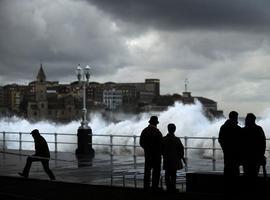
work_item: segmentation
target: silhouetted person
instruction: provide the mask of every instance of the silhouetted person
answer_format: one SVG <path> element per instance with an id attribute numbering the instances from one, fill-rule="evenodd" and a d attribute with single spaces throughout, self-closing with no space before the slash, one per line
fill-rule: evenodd
<path id="1" fill-rule="evenodd" d="M 182 143 L 180 139 L 176 137 L 174 133 L 176 129 L 176 128 L 175 124 L 168 124 L 167 129 L 168 127 L 168 134 L 163 138 L 162 145 L 163 164 L 163 168 L 165 171 L 165 177 L 166 187 L 168 191 L 172 191 L 172 192 L 176 191 L 176 176 L 177 170 L 179 170 L 183 168 L 183 166 L 182 159 L 185 164 L 184 153 L 184 148 Z"/>
<path id="2" fill-rule="evenodd" d="M 220 127 L 219 136 L 218 140 L 220 144 L 223 151 L 224 165 L 224 191 L 226 195 L 230 195 L 227 197 L 230 197 L 232 193 L 238 193 L 240 188 L 238 184 L 237 183 L 238 178 L 240 174 L 240 165 L 242 165 L 243 156 L 241 150 L 242 152 L 242 148 L 240 147 L 242 138 L 242 130 L 240 126 L 238 124 L 238 113 L 235 111 L 231 111 L 229 114 L 229 119 L 225 121 L 225 123 Z"/>
<path id="3" fill-rule="evenodd" d="M 27 178 L 29 178 L 28 177 L 32 162 L 40 161 L 42 164 L 45 171 L 48 175 L 51 180 L 55 180 L 55 177 L 52 171 L 50 170 L 49 165 L 50 154 L 49 150 L 48 145 L 45 139 L 42 137 L 37 129 L 34 129 L 31 133 L 32 137 L 34 138 L 35 148 L 35 154 L 31 156 L 27 157 L 27 161 L 23 171 L 22 174 L 20 171 L 19 175 L 24 177 Z"/>
<path id="4" fill-rule="evenodd" d="M 142 132 L 140 138 L 140 145 L 144 150 L 145 161 L 144 176 L 144 186 L 145 190 L 150 188 L 151 170 L 152 172 L 152 189 L 158 189 L 159 182 L 160 178 L 161 164 L 161 149 L 162 135 L 158 128 L 157 129 L 157 125 L 159 122 L 157 116 L 151 116 L 148 127 L 145 128 Z"/>
<path id="5" fill-rule="evenodd" d="M 229 118 L 221 127 L 219 132 L 219 136 L 218 140 L 220 144 L 223 151 L 224 159 L 224 176 L 230 177 L 231 176 L 236 176 L 240 175 L 240 165 L 242 161 L 242 157 L 241 148 L 239 148 L 242 138 L 242 132 L 241 128 L 238 124 L 238 113 L 235 111 L 231 111 L 229 114 Z"/>
<path id="6" fill-rule="evenodd" d="M 244 166 L 243 164 L 244 175 L 252 179 L 256 178 L 258 175 L 260 167 L 261 166 L 266 164 L 265 156 L 264 156 L 266 148 L 266 138 L 263 130 L 261 126 L 259 126 L 255 123 L 256 117 L 253 113 L 248 113 L 245 119 L 245 127 L 243 128 L 244 140 L 244 153 L 245 151 L 244 158 Z"/>

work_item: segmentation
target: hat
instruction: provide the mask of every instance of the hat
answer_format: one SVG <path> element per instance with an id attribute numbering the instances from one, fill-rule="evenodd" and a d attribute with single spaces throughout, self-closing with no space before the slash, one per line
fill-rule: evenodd
<path id="1" fill-rule="evenodd" d="M 159 123 L 158 118 L 157 116 L 151 116 L 150 120 L 149 121 L 150 124 L 158 124 Z"/>
<path id="2" fill-rule="evenodd" d="M 29 134 L 34 135 L 39 135 L 39 133 L 38 129 L 35 129 Z"/>

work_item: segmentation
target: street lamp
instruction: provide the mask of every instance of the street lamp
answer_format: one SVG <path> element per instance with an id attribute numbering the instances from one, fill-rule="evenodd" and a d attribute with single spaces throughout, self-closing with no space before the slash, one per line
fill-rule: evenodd
<path id="1" fill-rule="evenodd" d="M 88 65 L 84 68 L 82 68 L 80 64 L 79 64 L 76 69 L 77 77 L 80 85 L 81 83 L 83 87 L 83 99 L 82 118 L 81 125 L 78 129 L 77 135 L 78 139 L 78 147 L 76 151 L 77 158 L 82 159 L 80 160 L 91 157 L 94 157 L 95 150 L 92 147 L 92 131 L 90 127 L 89 128 L 87 118 L 86 99 L 86 85 L 88 85 L 90 77 L 90 72 L 91 68 Z"/>
<path id="2" fill-rule="evenodd" d="M 88 85 L 90 77 L 90 71 L 91 69 L 89 65 L 88 65 L 83 69 L 80 64 L 77 67 L 76 72 L 77 70 L 77 76 L 79 83 L 82 83 L 83 87 L 83 101 L 82 116 L 82 120 L 81 124 L 80 129 L 89 129 L 90 127 L 88 125 L 87 117 L 86 100 L 86 85 Z"/>

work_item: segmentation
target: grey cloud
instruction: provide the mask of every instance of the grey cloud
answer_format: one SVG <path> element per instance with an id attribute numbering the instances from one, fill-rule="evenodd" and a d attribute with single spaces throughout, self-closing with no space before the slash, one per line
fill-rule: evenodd
<path id="1" fill-rule="evenodd" d="M 98 8 L 111 15 L 115 18 L 130 23 L 157 27 L 163 29 L 180 29 L 193 28 L 197 29 L 212 28 L 217 29 L 221 28 L 255 30 L 259 27 L 268 29 L 268 23 L 270 18 L 269 11 L 270 2 L 266 0 L 228 0 L 224 1 L 210 0 L 162 0 L 135 0 L 137 1 L 129 0 L 87 0 L 92 4 L 96 5 Z"/>
<path id="2" fill-rule="evenodd" d="M 75 80 L 75 68 L 78 64 L 94 66 L 92 79 L 103 82 L 108 81 L 142 81 L 146 78 L 161 78 L 161 94 L 182 92 L 184 88 L 184 78 L 190 78 L 190 89 L 194 95 L 212 98 L 218 102 L 220 108 L 229 108 L 231 103 L 235 105 L 243 100 L 259 103 L 269 98 L 266 86 L 270 84 L 268 69 L 270 47 L 268 29 L 269 16 L 268 11 L 268 1 L 234 0 L 223 1 L 211 0 L 147 0 L 122 0 L 60 0 L 56 1 L 42 0 L 25 1 L 17 0 L 0 0 L 0 84 L 8 82 L 31 81 L 35 78 L 41 59 L 49 81 L 71 82 Z M 246 93 L 247 86 L 253 82 L 263 90 L 256 97 L 255 93 Z M 233 99 L 227 99 L 228 95 L 233 95 Z"/>
<path id="3" fill-rule="evenodd" d="M 60 74 L 64 76 L 69 74 L 69 67 L 74 67 L 79 63 L 97 66 L 94 71 L 97 76 L 101 74 L 113 73 L 116 68 L 123 67 L 129 55 L 126 54 L 126 48 L 120 35 L 115 32 L 111 26 L 111 21 L 107 18 L 102 16 L 100 12 L 93 7 L 86 3 L 81 1 L 64 1 L 50 2 L 44 0 L 36 1 L 21 1 L 15 0 L 11 1 L 0 1 L 0 23 L 1 27 L 0 34 L 0 74 L 12 77 L 18 77 L 31 78 L 33 71 L 35 74 L 35 68 L 39 67 L 40 60 L 47 64 L 48 75 L 52 75 L 52 78 L 57 78 Z M 17 75 L 25 74 L 21 76 Z"/>

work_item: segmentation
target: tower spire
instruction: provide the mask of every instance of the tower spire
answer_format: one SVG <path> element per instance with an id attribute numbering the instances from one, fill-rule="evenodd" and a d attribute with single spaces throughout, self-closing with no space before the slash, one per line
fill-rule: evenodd
<path id="1" fill-rule="evenodd" d="M 185 92 L 189 91 L 188 90 L 188 84 L 189 82 L 187 78 L 185 78 Z"/>
<path id="2" fill-rule="evenodd" d="M 42 63 L 40 63 L 40 68 L 36 78 L 37 78 L 37 81 L 40 82 L 45 82 L 46 80 L 46 76 L 43 69 Z"/>

